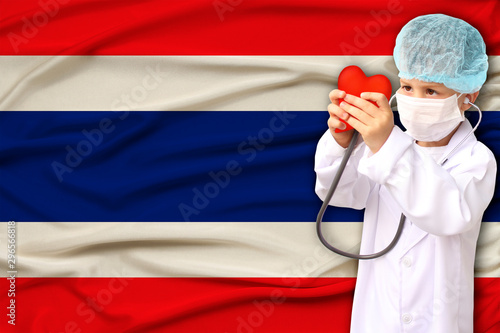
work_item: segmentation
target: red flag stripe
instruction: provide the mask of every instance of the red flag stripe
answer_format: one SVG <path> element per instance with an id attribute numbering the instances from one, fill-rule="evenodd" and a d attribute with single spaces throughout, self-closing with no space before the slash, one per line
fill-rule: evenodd
<path id="1" fill-rule="evenodd" d="M 319 332 L 337 327 L 346 332 L 349 326 L 353 292 L 355 280 L 350 278 L 161 278 L 17 278 L 16 283 L 15 307 L 16 321 L 15 329 L 3 319 L 0 327 L 12 327 L 1 332 L 206 332 L 289 332 L 295 328 L 297 332 Z M 4 278 L 1 290 L 6 290 L 7 286 Z M 303 318 L 308 318 L 308 322 L 303 322 Z M 5 309 L 5 300 L 1 305 Z"/>
<path id="2" fill-rule="evenodd" d="M 15 283 L 15 296 L 7 298 L 7 293 L 2 292 L 2 308 L 6 308 L 10 299 L 15 299 L 15 326 L 8 324 L 9 316 L 3 319 L 0 326 L 2 332 L 136 332 L 236 332 L 240 333 L 263 332 L 349 332 L 350 315 L 355 278 L 16 278 Z M 475 278 L 475 333 L 496 332 L 500 327 L 498 316 L 500 312 L 500 278 Z M 1 291 L 9 290 L 10 282 L 7 278 L 0 281 Z"/>
<path id="3" fill-rule="evenodd" d="M 0 55 L 238 55 L 391 55 L 397 33 L 406 22 L 419 15 L 434 13 L 443 13 L 464 19 L 479 29 L 486 41 L 489 55 L 500 55 L 500 50 L 500 8 L 495 0 L 471 1 L 461 0 L 451 1 L 371 0 L 340 2 L 325 0 L 300 1 L 296 0 L 201 0 L 167 1 L 157 0 L 141 1 L 59 0 L 1 0 Z"/>

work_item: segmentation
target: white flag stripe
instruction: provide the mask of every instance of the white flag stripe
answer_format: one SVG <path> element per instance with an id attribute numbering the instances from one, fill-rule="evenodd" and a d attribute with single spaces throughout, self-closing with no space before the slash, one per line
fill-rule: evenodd
<path id="1" fill-rule="evenodd" d="M 336 87 L 336 78 L 343 68 L 350 65 L 358 65 L 369 75 L 384 74 L 392 81 L 394 91 L 400 84 L 392 56 L 21 56 L 1 56 L 2 79 L 0 83 L 0 110 L 58 111 L 87 110 L 103 111 L 112 110 L 136 110 L 235 111 L 258 110 L 318 111 L 325 110 L 329 102 L 327 93 Z M 500 111 L 500 56 L 491 56 L 488 80 L 482 90 L 477 103 L 482 110 Z"/>
<path id="2" fill-rule="evenodd" d="M 17 224 L 16 243 L 18 277 L 241 277 L 356 277 L 357 261 L 344 258 L 330 252 L 320 243 L 316 235 L 314 222 L 200 222 L 196 223 L 176 222 L 23 222 Z M 500 222 L 488 222 L 482 224 L 476 259 L 476 277 L 500 277 Z M 358 252 L 362 223 L 358 222 L 324 223 L 324 232 L 332 243 L 341 248 Z M 0 251 L 0 268 L 4 277 L 7 271 L 7 251 Z M 0 244 L 6 244 L 7 232 L 0 232 Z M 1 230 L 7 230 L 7 223 L 0 223 Z"/>

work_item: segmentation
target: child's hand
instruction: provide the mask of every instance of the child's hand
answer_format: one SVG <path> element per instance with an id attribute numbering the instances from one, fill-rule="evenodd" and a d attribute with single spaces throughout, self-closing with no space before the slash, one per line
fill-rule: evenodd
<path id="1" fill-rule="evenodd" d="M 382 93 L 368 92 L 361 93 L 361 98 L 347 94 L 344 98 L 344 102 L 340 104 L 340 114 L 336 113 L 345 121 L 360 133 L 364 141 L 374 154 L 383 146 L 393 129 L 394 125 L 394 120 L 393 113 L 389 105 L 387 98 Z M 375 102 L 378 106 L 375 105 L 369 101 Z"/>
<path id="2" fill-rule="evenodd" d="M 332 103 L 328 105 L 328 110 L 330 117 L 328 121 L 328 125 L 332 134 L 334 138 L 341 147 L 347 148 L 353 135 L 353 131 L 351 130 L 344 132 L 338 133 L 334 133 L 337 128 L 341 130 L 345 129 L 346 125 L 342 122 L 339 119 L 344 112 L 339 106 L 339 99 L 343 99 L 346 95 L 346 92 L 336 89 L 330 92 L 329 97 Z"/>

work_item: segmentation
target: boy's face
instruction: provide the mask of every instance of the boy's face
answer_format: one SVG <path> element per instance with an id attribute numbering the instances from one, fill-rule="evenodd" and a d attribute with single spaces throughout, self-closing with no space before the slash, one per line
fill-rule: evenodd
<path id="1" fill-rule="evenodd" d="M 402 79 L 401 77 L 400 82 L 401 88 L 397 91 L 401 94 L 408 96 L 419 98 L 442 99 L 448 98 L 454 94 L 459 95 L 459 93 L 447 87 L 441 83 L 427 82 L 421 81 L 417 79 Z M 474 102 L 478 94 L 478 92 L 471 94 L 462 94 L 458 99 L 458 104 L 461 111 L 463 112 L 471 106 L 468 104 L 464 104 L 465 97 L 468 97 L 471 102 Z"/>

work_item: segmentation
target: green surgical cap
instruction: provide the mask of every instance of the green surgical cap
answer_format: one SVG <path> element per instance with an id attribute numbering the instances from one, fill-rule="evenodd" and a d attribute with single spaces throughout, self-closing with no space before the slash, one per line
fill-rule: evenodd
<path id="1" fill-rule="evenodd" d="M 431 14 L 417 17 L 407 23 L 402 29 L 397 37 L 394 52 L 394 60 L 399 71 L 399 77 L 406 79 L 416 79 L 427 82 L 443 83 L 447 87 L 461 93 L 472 93 L 478 91 L 486 80 L 488 65 L 488 61 L 485 44 L 481 35 L 474 27 L 462 20 L 441 14 Z"/>

